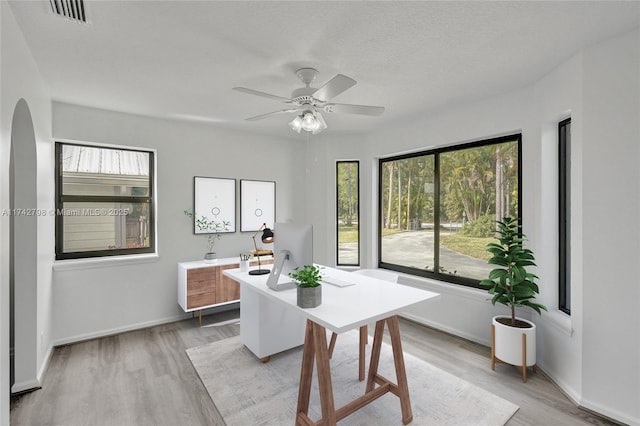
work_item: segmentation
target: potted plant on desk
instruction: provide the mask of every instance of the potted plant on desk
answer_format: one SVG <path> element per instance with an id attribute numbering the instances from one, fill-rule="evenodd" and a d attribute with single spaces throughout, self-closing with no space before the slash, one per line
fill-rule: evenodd
<path id="1" fill-rule="evenodd" d="M 320 283 L 322 279 L 319 267 L 314 265 L 304 265 L 302 268 L 298 267 L 288 274 L 294 281 L 297 287 L 297 305 L 302 308 L 315 308 L 321 304 L 322 296 L 321 287 Z"/>
<path id="2" fill-rule="evenodd" d="M 481 281 L 480 285 L 488 288 L 489 294 L 493 295 L 491 301 L 493 305 L 500 303 L 511 309 L 511 316 L 495 316 L 492 320 L 492 342 L 491 367 L 495 370 L 495 363 L 500 362 L 513 365 L 521 369 L 523 382 L 526 382 L 526 368 L 532 365 L 534 373 L 536 369 L 536 327 L 534 323 L 525 319 L 517 318 L 515 314 L 515 307 L 528 307 L 541 314 L 542 310 L 548 310 L 545 306 L 533 300 L 540 290 L 534 280 L 538 277 L 526 271 L 527 266 L 536 266 L 533 251 L 522 246 L 527 237 L 521 233 L 521 226 L 516 218 L 506 217 L 501 221 L 497 221 L 497 242 L 487 244 L 487 251 L 493 255 L 487 263 L 498 266 L 490 272 L 489 278 Z"/>

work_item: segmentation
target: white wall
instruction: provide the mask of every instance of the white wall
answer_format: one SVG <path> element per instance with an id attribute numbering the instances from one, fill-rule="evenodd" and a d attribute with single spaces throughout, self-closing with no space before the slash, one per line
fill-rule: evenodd
<path id="1" fill-rule="evenodd" d="M 538 364 L 579 404 L 626 423 L 640 424 L 640 371 L 635 367 L 640 356 L 640 318 L 637 307 L 640 297 L 638 278 L 632 266 L 640 257 L 638 222 L 640 215 L 639 128 L 640 124 L 640 35 L 637 30 L 577 53 L 530 87 L 471 104 L 462 105 L 401 123 L 397 127 L 381 129 L 350 145 L 341 140 L 329 141 L 326 151 L 326 171 L 317 170 L 315 175 L 331 181 L 335 159 L 361 159 L 361 228 L 365 242 L 363 267 L 375 267 L 376 263 L 376 159 L 388 155 L 487 138 L 521 131 L 523 136 L 523 226 L 538 260 L 541 291 L 540 298 L 550 310 L 541 317 L 526 311 L 519 314 L 533 320 L 539 327 Z M 487 345 L 490 337 L 490 317 L 504 312 L 490 305 L 486 292 L 402 275 L 400 282 L 443 293 L 439 303 L 411 309 L 407 317 Z M 568 316 L 558 310 L 557 245 L 557 122 L 572 116 L 572 203 L 571 233 L 572 315 Z M 335 259 L 335 216 L 327 215 L 326 228 L 331 234 L 322 250 L 329 261 Z M 312 203 L 318 211 L 335 200 L 335 190 L 328 190 L 325 198 Z"/>
<path id="2" fill-rule="evenodd" d="M 583 64 L 583 174 L 583 315 L 583 401 L 584 405 L 632 424 L 640 424 L 640 370 L 637 366 L 640 359 L 640 313 L 638 309 L 640 298 L 640 279 L 635 268 L 640 257 L 640 190 L 640 150 L 640 31 L 635 31 L 622 37 L 606 41 L 585 52 Z"/>
<path id="3" fill-rule="evenodd" d="M 336 160 L 348 160 L 361 158 L 363 136 L 359 135 L 339 136 L 328 136 L 324 134 L 309 137 L 307 167 L 308 178 L 307 192 L 317 202 L 309 202 L 306 216 L 314 227 L 314 261 L 326 265 L 336 265 L 336 252 L 335 248 L 337 235 L 336 228 L 336 182 L 335 178 Z M 361 229 L 361 248 L 367 245 L 363 242 L 368 240 L 368 230 Z M 361 192 L 372 183 L 367 179 L 361 179 Z M 360 167 L 361 176 L 365 176 L 364 166 L 361 162 Z M 364 208 L 360 214 L 367 215 L 368 211 Z M 361 253 L 362 260 L 369 258 Z"/>
<path id="4" fill-rule="evenodd" d="M 0 77 L 0 210 L 9 209 L 9 166 L 12 117 L 18 101 L 24 98 L 29 108 L 35 133 L 38 175 L 37 180 L 39 185 L 37 197 L 37 208 L 46 208 L 49 203 L 50 196 L 46 182 L 51 182 L 53 175 L 52 164 L 49 157 L 51 128 L 51 117 L 50 100 L 46 89 L 7 2 L 0 2 L 0 50 L 1 54 L 0 61 L 1 68 Z M 28 376 L 16 377 L 16 382 L 37 384 L 50 347 L 51 329 L 51 308 L 50 303 L 51 281 L 51 266 L 53 255 L 53 247 L 49 242 L 53 227 L 53 218 L 49 216 L 42 216 L 37 219 L 38 245 L 37 252 L 39 265 L 34 265 L 38 272 L 36 311 L 32 313 L 35 323 L 35 334 L 28 338 L 36 340 L 36 353 L 28 354 L 26 362 L 30 365 Z M 9 423 L 9 313 L 9 216 L 0 214 L 0 384 L 0 425 Z"/>
<path id="5" fill-rule="evenodd" d="M 582 319 L 583 315 L 582 300 L 582 208 L 582 148 L 583 144 L 582 129 L 583 116 L 582 109 L 582 54 L 578 54 L 560 66 L 535 85 L 534 102 L 536 106 L 537 137 L 540 141 L 534 160 L 538 171 L 540 184 L 536 189 L 536 203 L 539 207 L 534 219 L 535 233 L 529 235 L 539 265 L 545 265 L 539 272 L 540 282 L 545 284 L 546 292 L 541 298 L 549 310 L 537 321 L 540 327 L 538 350 L 544 356 L 539 362 L 542 369 L 558 383 L 572 399 L 581 403 L 582 374 L 582 338 L 583 332 Z M 558 123 L 571 116 L 571 243 L 572 308 L 570 317 L 559 310 L 558 267 L 558 215 Z"/>
<path id="6" fill-rule="evenodd" d="M 96 262 L 60 261 L 54 266 L 54 314 L 53 318 L 54 340 L 57 344 L 181 318 L 185 315 L 177 305 L 177 262 L 201 259 L 207 248 L 205 235 L 193 235 L 192 221 L 182 213 L 193 206 L 193 176 L 203 176 L 276 181 L 276 221 L 302 221 L 306 204 L 299 199 L 305 188 L 306 146 L 298 140 L 283 140 L 261 135 L 216 128 L 210 125 L 155 119 L 59 103 L 53 103 L 53 133 L 55 138 L 156 149 L 157 160 L 157 245 L 159 257 L 134 264 L 106 259 Z M 241 233 L 238 221 L 236 233 L 223 235 L 215 245 L 219 257 L 236 257 L 238 253 L 252 248 L 252 233 Z M 239 201 L 236 214 L 239 219 Z"/>

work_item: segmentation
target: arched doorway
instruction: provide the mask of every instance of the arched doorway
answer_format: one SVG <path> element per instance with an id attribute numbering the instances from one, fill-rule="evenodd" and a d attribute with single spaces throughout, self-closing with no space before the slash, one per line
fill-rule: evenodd
<path id="1" fill-rule="evenodd" d="M 9 177 L 10 207 L 11 211 L 10 222 L 9 288 L 10 292 L 10 386 L 12 394 L 39 387 L 37 379 L 37 215 L 35 214 L 37 206 L 37 166 L 35 134 L 30 110 L 27 103 L 23 98 L 16 103 L 12 120 Z"/>

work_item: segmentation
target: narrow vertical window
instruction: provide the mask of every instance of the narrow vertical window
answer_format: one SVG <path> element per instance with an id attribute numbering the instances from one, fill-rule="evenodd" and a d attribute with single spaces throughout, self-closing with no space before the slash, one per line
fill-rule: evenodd
<path id="1" fill-rule="evenodd" d="M 558 190 L 559 198 L 559 309 L 570 315 L 571 301 L 570 274 L 570 162 L 571 118 L 561 121 L 558 126 L 559 134 L 558 132 L 559 186 Z"/>
<path id="2" fill-rule="evenodd" d="M 336 179 L 337 185 L 336 189 L 337 247 L 337 266 L 360 266 L 360 257 L 359 248 L 360 244 L 359 211 L 359 161 L 338 161 L 336 164 Z"/>

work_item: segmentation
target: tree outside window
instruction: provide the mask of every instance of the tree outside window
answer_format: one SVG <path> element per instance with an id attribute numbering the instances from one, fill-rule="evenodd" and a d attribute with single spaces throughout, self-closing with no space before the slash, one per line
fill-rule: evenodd
<path id="1" fill-rule="evenodd" d="M 495 235 L 495 221 L 507 216 L 519 216 L 520 160 L 520 135 L 513 136 L 380 160 L 380 232 L 379 251 L 380 267 L 431 277 L 468 285 L 476 285 L 479 280 L 485 278 L 491 269 L 487 263 L 486 243 Z"/>
<path id="2" fill-rule="evenodd" d="M 359 168 L 359 161 L 339 161 L 336 163 L 337 215 L 337 265 L 348 266 L 356 266 L 360 265 L 359 254 Z"/>

